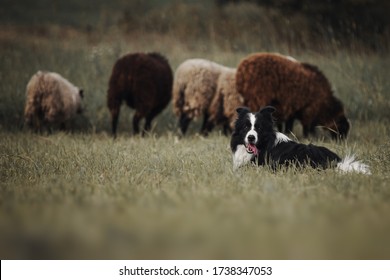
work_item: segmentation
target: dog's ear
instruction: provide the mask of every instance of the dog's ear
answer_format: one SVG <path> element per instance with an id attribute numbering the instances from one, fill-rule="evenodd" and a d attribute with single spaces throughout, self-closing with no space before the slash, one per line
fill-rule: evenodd
<path id="1" fill-rule="evenodd" d="M 248 113 L 251 111 L 246 107 L 238 107 L 236 110 L 237 113 L 240 114 L 244 113 Z"/>
<path id="2" fill-rule="evenodd" d="M 264 114 L 271 114 L 276 111 L 275 107 L 271 106 L 267 106 L 263 108 L 259 111 L 259 113 Z"/>
<path id="3" fill-rule="evenodd" d="M 262 120 L 267 122 L 268 123 L 272 124 L 274 121 L 272 114 L 272 113 L 276 111 L 276 109 L 272 106 L 267 106 L 263 108 L 256 114 L 259 115 L 260 115 Z"/>

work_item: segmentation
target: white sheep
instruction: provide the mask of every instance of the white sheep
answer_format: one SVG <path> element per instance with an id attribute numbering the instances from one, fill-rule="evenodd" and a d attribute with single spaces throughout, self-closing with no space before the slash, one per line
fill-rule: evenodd
<path id="1" fill-rule="evenodd" d="M 219 75 L 225 70 L 232 69 L 204 59 L 187 59 L 176 69 L 173 90 L 173 110 L 175 114 L 179 119 L 179 124 L 182 134 L 185 134 L 191 121 L 203 116 L 204 116 L 203 124 L 201 130 L 202 134 L 207 134 L 208 130 L 209 107 L 216 92 Z"/>
<path id="2" fill-rule="evenodd" d="M 217 88 L 216 93 L 212 101 L 208 111 L 209 113 L 209 124 L 205 126 L 210 130 L 212 129 L 214 125 L 223 125 L 223 130 L 225 135 L 226 135 L 233 130 L 235 121 L 237 116 L 236 111 L 237 108 L 243 106 L 244 102 L 243 96 L 239 94 L 236 89 L 236 69 L 230 68 L 223 70 L 218 79 Z"/>
<path id="3" fill-rule="evenodd" d="M 82 107 L 81 100 L 83 97 L 83 90 L 73 85 L 67 80 L 57 73 L 51 72 L 38 71 L 37 73 L 32 76 L 26 87 L 26 101 L 24 114 L 25 122 L 28 126 L 38 131 L 41 131 L 45 128 L 49 130 L 54 127 L 59 125 L 61 129 L 65 129 L 66 122 L 74 118 L 76 114 L 82 112 Z"/>

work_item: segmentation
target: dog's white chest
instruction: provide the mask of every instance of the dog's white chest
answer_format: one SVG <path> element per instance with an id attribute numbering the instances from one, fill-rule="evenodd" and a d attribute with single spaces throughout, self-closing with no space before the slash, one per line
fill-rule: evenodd
<path id="1" fill-rule="evenodd" d="M 236 150 L 234 154 L 233 155 L 233 169 L 235 170 L 240 167 L 246 164 L 249 164 L 253 158 L 254 156 L 254 154 L 252 154 L 248 153 L 245 147 L 245 145 L 238 145 Z"/>

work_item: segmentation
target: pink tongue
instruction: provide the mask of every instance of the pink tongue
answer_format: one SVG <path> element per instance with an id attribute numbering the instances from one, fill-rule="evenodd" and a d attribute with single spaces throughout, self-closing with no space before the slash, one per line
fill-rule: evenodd
<path id="1" fill-rule="evenodd" d="M 256 146 L 252 144 L 248 144 L 248 150 L 256 155 L 258 154 L 258 151 Z"/>

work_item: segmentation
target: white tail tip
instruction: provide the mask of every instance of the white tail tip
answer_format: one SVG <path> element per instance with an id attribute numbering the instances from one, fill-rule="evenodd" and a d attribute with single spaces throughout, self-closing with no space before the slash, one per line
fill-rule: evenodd
<path id="1" fill-rule="evenodd" d="M 337 164 L 337 169 L 344 173 L 354 172 L 368 175 L 372 175 L 370 169 L 368 165 L 358 160 L 356 160 L 355 155 L 347 155 L 342 161 Z"/>

